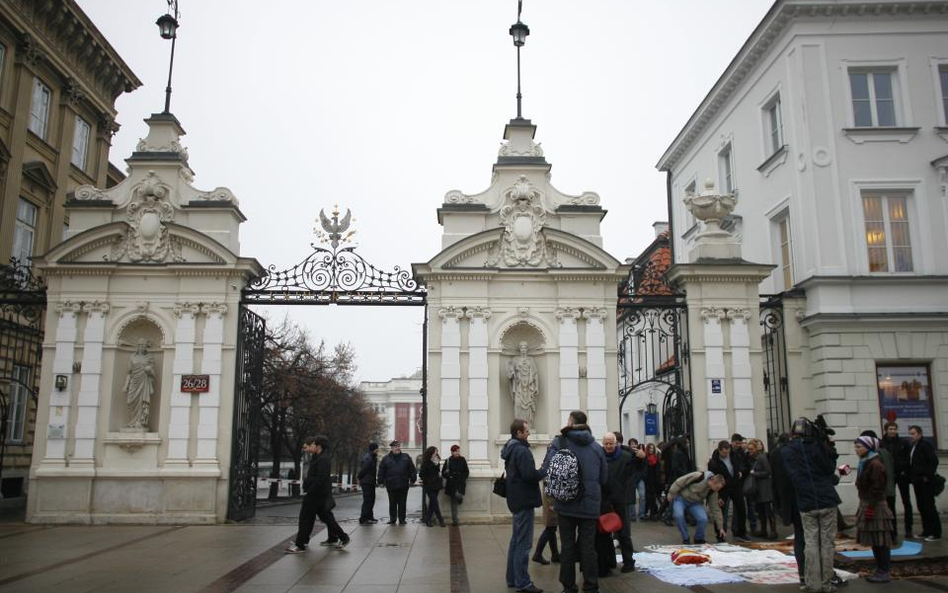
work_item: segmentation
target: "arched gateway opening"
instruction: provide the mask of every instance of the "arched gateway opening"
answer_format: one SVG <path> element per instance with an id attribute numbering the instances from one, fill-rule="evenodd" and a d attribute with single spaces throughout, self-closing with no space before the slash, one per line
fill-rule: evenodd
<path id="1" fill-rule="evenodd" d="M 234 402 L 231 478 L 227 516 L 228 520 L 243 520 L 254 516 L 256 503 L 261 406 L 264 399 L 263 362 L 267 321 L 251 309 L 255 306 L 372 306 L 423 307 L 423 325 L 421 349 L 421 381 L 422 413 L 421 421 L 422 449 L 427 447 L 427 291 L 412 276 L 408 270 L 397 267 L 391 272 L 380 270 L 357 253 L 355 246 L 345 244 L 344 238 L 349 230 L 352 215 L 349 210 L 342 218 L 337 207 L 330 217 L 320 210 L 322 246 L 313 243 L 313 251 L 301 262 L 289 268 L 280 270 L 274 265 L 267 266 L 265 274 L 252 280 L 241 292 L 239 316 Z M 272 452 L 276 461 L 277 452 Z"/>

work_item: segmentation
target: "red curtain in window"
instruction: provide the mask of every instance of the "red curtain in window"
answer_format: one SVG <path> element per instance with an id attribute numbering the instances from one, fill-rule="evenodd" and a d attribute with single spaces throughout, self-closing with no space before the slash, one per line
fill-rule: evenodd
<path id="1" fill-rule="evenodd" d="M 411 404 L 407 403 L 395 403 L 395 439 L 401 442 L 404 446 L 408 446 L 410 431 L 410 408 Z"/>

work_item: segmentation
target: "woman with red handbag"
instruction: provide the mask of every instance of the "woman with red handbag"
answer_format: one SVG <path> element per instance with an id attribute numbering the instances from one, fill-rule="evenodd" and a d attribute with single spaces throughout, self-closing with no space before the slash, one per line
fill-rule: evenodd
<path id="1" fill-rule="evenodd" d="M 631 454 L 619 447 L 614 433 L 605 433 L 602 443 L 607 463 L 608 480 L 603 489 L 596 539 L 596 548 L 598 559 L 599 577 L 608 576 L 617 563 L 613 539 L 618 537 L 623 560 L 622 572 L 630 572 L 634 570 L 633 547 L 628 520 L 628 508 L 627 485 L 632 467 L 631 462 Z"/>

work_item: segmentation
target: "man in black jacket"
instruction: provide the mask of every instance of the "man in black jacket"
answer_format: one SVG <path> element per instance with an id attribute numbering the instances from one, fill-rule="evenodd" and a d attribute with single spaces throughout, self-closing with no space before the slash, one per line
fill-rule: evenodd
<path id="1" fill-rule="evenodd" d="M 888 421 L 884 426 L 884 435 L 882 439 L 882 445 L 891 454 L 895 467 L 895 481 L 903 504 L 904 516 L 905 538 L 913 538 L 913 509 L 911 499 L 911 482 L 909 478 L 909 447 L 905 440 L 898 434 L 899 427 L 895 421 Z M 887 502 L 894 516 L 896 513 L 896 498 L 887 496 Z M 893 524 L 898 524 L 894 519 Z"/>
<path id="2" fill-rule="evenodd" d="M 510 426 L 511 437 L 502 449 L 501 456 L 505 463 L 506 493 L 507 506 L 512 514 L 512 531 L 508 549 L 506 571 L 507 586 L 513 588 L 522 593 L 542 593 L 542 589 L 537 588 L 532 581 L 528 572 L 529 557 L 532 546 L 535 510 L 542 505 L 539 484 L 544 474 L 537 470 L 534 458 L 527 440 L 530 434 L 529 423 L 521 419 L 515 419 Z"/>
<path id="3" fill-rule="evenodd" d="M 406 509 L 408 488 L 417 481 L 417 471 L 415 465 L 408 454 L 401 452 L 401 443 L 397 439 L 390 443 L 390 453 L 383 458 L 379 465 L 378 476 L 378 482 L 385 485 L 388 493 L 389 503 L 389 525 L 395 524 L 396 518 L 401 525 L 406 525 Z"/>
<path id="4" fill-rule="evenodd" d="M 376 478 L 378 461 L 377 456 L 378 444 L 373 442 L 368 445 L 368 451 L 363 457 L 361 466 L 357 476 L 363 497 L 360 517 L 359 522 L 361 525 L 368 524 L 374 524 L 378 522 L 374 517 L 374 507 L 376 495 Z"/>
<path id="5" fill-rule="evenodd" d="M 747 541 L 747 526 L 748 514 L 747 507 L 743 493 L 743 486 L 745 478 L 749 470 L 746 452 L 744 448 L 744 437 L 738 433 L 734 433 L 731 438 L 731 457 L 736 473 L 732 484 L 728 484 L 732 494 L 733 511 L 731 530 L 735 538 Z"/>
<path id="6" fill-rule="evenodd" d="M 914 487 L 917 503 L 922 519 L 923 532 L 919 537 L 929 541 L 935 541 L 940 540 L 942 533 L 942 527 L 935 504 L 933 486 L 933 480 L 937 471 L 938 459 L 931 444 L 924 439 L 921 427 L 914 425 L 909 428 L 909 434 L 911 441 L 911 447 L 909 451 L 909 476 Z"/>
<path id="7" fill-rule="evenodd" d="M 630 517 L 628 506 L 628 484 L 633 467 L 633 455 L 618 446 L 617 438 L 614 433 L 608 432 L 603 437 L 602 445 L 606 458 L 608 474 L 607 484 L 603 487 L 600 514 L 611 512 L 618 514 L 622 522 L 621 530 L 617 533 L 623 560 L 622 572 L 626 573 L 634 570 L 633 546 L 629 521 Z M 613 534 L 597 534 L 597 550 L 602 549 L 599 555 L 599 577 L 608 576 L 609 569 L 615 566 Z"/>
<path id="8" fill-rule="evenodd" d="M 337 523 L 332 512 L 335 503 L 332 497 L 331 462 L 328 452 L 328 440 L 324 435 L 304 438 L 303 452 L 312 455 L 308 471 L 302 487 L 306 494 L 303 500 L 300 511 L 298 532 L 294 543 L 285 550 L 286 553 L 297 554 L 305 552 L 317 517 L 327 526 L 328 539 L 319 545 L 345 547 L 351 539 Z"/>
<path id="9" fill-rule="evenodd" d="M 737 480 L 741 469 L 741 459 L 735 456 L 733 445 L 726 440 L 721 440 L 708 463 L 708 470 L 714 474 L 721 475 L 725 478 L 725 484 L 719 493 L 719 498 L 723 503 L 722 513 L 724 525 L 715 525 L 715 533 L 728 532 L 728 520 L 730 516 L 733 520 L 735 530 L 737 525 L 736 514 L 731 515 L 731 510 L 736 508 L 739 500 L 744 498 L 739 484 Z M 718 540 L 724 541 L 719 535 Z"/>

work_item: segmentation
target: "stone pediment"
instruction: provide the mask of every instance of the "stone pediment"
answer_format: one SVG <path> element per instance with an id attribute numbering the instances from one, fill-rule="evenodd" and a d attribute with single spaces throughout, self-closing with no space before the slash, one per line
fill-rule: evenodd
<path id="1" fill-rule="evenodd" d="M 234 265 L 239 258 L 223 245 L 204 234 L 188 227 L 172 223 L 165 223 L 166 239 L 168 247 L 164 258 L 151 260 L 135 259 L 135 255 L 129 249 L 128 243 L 132 227 L 129 223 L 120 221 L 102 225 L 74 235 L 54 248 L 44 256 L 46 265 L 99 264 L 140 265 L 169 264 L 192 265 Z"/>
<path id="2" fill-rule="evenodd" d="M 505 269 L 527 271 L 541 269 L 584 270 L 600 272 L 613 272 L 620 266 L 620 262 L 598 246 L 578 236 L 552 228 L 544 227 L 542 231 L 545 238 L 547 250 L 551 252 L 557 265 L 553 265 L 548 261 L 541 262 L 536 265 L 510 265 L 502 258 L 492 261 L 495 251 L 504 240 L 505 228 L 496 228 L 473 235 L 449 246 L 429 261 L 427 265 L 433 270 L 484 270 Z"/>

